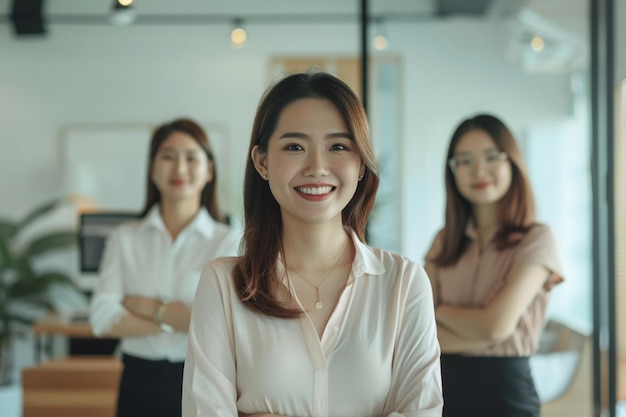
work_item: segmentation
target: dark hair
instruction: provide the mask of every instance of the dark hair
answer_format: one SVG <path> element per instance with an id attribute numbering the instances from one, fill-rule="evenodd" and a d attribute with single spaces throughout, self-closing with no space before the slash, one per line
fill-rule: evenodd
<path id="1" fill-rule="evenodd" d="M 258 107 L 252 131 L 244 182 L 244 220 L 243 253 L 232 273 L 240 300 L 253 311 L 276 317 L 292 318 L 301 315 L 302 311 L 287 307 L 277 299 L 276 293 L 280 283 L 276 267 L 279 254 L 284 254 L 281 238 L 282 234 L 282 219 L 279 205 L 272 194 L 267 183 L 256 170 L 250 154 L 256 145 L 260 153 L 267 153 L 269 140 L 277 125 L 280 116 L 285 107 L 298 100 L 307 98 L 322 99 L 332 102 L 341 114 L 358 149 L 365 168 L 364 176 L 358 184 L 355 194 L 342 213 L 342 222 L 352 228 L 360 239 L 364 242 L 366 223 L 373 206 L 379 182 L 378 173 L 370 137 L 366 114 L 357 96 L 344 82 L 327 73 L 311 71 L 288 76 L 274 85 L 265 92 Z"/>
<path id="2" fill-rule="evenodd" d="M 481 130 L 488 134 L 500 151 L 506 152 L 512 168 L 512 181 L 508 191 L 499 203 L 499 227 L 494 239 L 495 248 L 502 249 L 515 245 L 534 223 L 535 219 L 534 201 L 531 187 L 521 153 L 512 132 L 500 119 L 488 114 L 481 114 L 461 122 L 454 132 L 451 139 L 446 157 L 445 181 L 446 185 L 446 199 L 445 224 L 442 234 L 442 250 L 433 258 L 433 262 L 442 266 L 454 264 L 466 248 L 465 228 L 472 215 L 472 209 L 470 203 L 458 192 L 453 173 L 447 162 L 454 156 L 455 149 L 461 138 L 467 133 L 473 130 Z"/>
<path id="3" fill-rule="evenodd" d="M 156 128 L 153 132 L 150 145 L 149 154 L 146 201 L 140 217 L 144 217 L 149 212 L 153 205 L 161 201 L 161 194 L 152 180 L 151 175 L 153 168 L 155 158 L 161 146 L 174 132 L 178 132 L 186 134 L 193 138 L 200 146 L 206 154 L 208 159 L 211 163 L 213 172 L 212 180 L 206 184 L 201 193 L 201 206 L 205 207 L 213 218 L 218 221 L 223 221 L 219 211 L 219 207 L 217 193 L 217 169 L 213 154 L 208 137 L 202 128 L 195 122 L 189 119 L 184 118 L 180 118 L 164 124 Z"/>

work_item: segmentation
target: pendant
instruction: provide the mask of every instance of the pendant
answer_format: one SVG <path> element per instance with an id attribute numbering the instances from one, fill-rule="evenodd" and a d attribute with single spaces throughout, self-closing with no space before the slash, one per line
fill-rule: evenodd
<path id="1" fill-rule="evenodd" d="M 320 301 L 318 301 L 317 303 L 316 301 L 315 307 L 318 311 L 319 310 L 323 309 L 323 303 Z"/>

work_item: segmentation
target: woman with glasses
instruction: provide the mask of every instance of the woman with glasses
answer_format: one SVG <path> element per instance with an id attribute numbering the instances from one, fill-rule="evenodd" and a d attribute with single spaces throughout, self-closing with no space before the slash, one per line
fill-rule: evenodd
<path id="1" fill-rule="evenodd" d="M 447 200 L 444 227 L 437 235 L 426 257 L 426 267 L 433 289 L 438 336 L 442 351 L 441 359 L 445 417 L 467 416 L 496 417 L 540 416 L 540 405 L 530 371 L 529 356 L 537 350 L 551 288 L 563 281 L 557 246 L 550 228 L 535 221 L 532 191 L 520 151 L 511 132 L 503 122 L 490 115 L 479 115 L 463 121 L 456 129 L 449 144 L 446 162 L 446 182 Z"/>

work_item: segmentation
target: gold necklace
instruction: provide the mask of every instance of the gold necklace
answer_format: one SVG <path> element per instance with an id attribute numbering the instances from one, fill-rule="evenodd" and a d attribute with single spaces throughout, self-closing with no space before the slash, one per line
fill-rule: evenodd
<path id="1" fill-rule="evenodd" d="M 317 286 L 315 285 L 295 270 L 291 270 L 304 281 L 308 284 L 315 288 L 316 292 L 316 299 L 315 308 L 318 310 L 322 310 L 324 306 L 320 299 L 320 289 L 326 280 L 330 277 L 332 273 L 336 268 L 343 257 L 347 249 L 348 245 L 346 245 L 340 256 L 336 262 L 330 270 L 322 280 Z M 289 269 L 287 269 L 287 274 L 289 274 Z"/>

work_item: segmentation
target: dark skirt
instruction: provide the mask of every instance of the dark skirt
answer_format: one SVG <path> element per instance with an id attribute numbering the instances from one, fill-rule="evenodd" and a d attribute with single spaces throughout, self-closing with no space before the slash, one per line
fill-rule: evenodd
<path id="1" fill-rule="evenodd" d="M 442 376 L 442 384 L 444 400 L 443 417 L 471 416 L 492 417 L 540 417 L 540 404 L 531 373 L 528 357 L 476 357 L 457 355 L 443 354 L 441 358 Z"/>
<path id="2" fill-rule="evenodd" d="M 182 414 L 181 410 L 183 362 L 173 363 L 166 360 L 152 361 L 124 354 L 123 359 L 124 368 L 121 377 L 117 407 L 117 417 L 136 417 L 140 416 L 163 417 L 180 417 Z"/>

